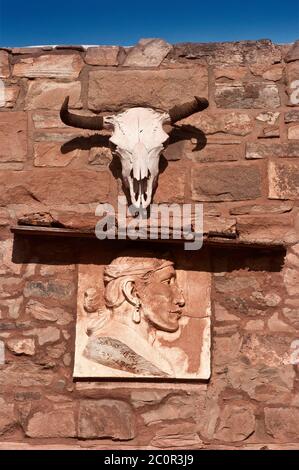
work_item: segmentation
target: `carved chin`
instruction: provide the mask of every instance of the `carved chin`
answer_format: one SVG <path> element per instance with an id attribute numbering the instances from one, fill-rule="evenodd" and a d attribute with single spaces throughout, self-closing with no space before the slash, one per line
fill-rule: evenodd
<path id="1" fill-rule="evenodd" d="M 152 190 L 153 186 L 152 184 L 152 180 L 148 178 L 144 178 L 143 180 L 137 180 L 134 178 L 129 178 L 129 186 L 131 201 L 133 205 L 137 208 L 146 208 L 150 205 L 152 197 Z"/>

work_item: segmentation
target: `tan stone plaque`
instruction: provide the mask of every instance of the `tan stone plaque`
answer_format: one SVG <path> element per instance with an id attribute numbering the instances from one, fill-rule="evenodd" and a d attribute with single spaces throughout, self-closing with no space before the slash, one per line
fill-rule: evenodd
<path id="1" fill-rule="evenodd" d="M 175 263 L 173 257 L 169 255 L 159 256 L 155 254 L 136 250 L 133 254 L 129 252 L 116 255 L 109 264 L 83 264 L 79 265 L 76 342 L 74 378 L 150 378 L 209 379 L 210 373 L 210 297 L 211 276 L 207 269 L 200 270 L 200 262 L 197 270 L 189 270 L 183 260 Z"/>

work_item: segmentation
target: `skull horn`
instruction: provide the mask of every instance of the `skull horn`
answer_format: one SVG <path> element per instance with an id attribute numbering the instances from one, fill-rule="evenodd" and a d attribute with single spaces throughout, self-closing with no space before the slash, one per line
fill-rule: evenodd
<path id="1" fill-rule="evenodd" d="M 175 106 L 169 110 L 170 121 L 172 125 L 173 124 L 180 120 L 188 117 L 193 114 L 197 112 L 202 111 L 208 107 L 209 103 L 207 99 L 198 97 L 195 96 L 193 101 L 179 105 Z"/>
<path id="2" fill-rule="evenodd" d="M 63 123 L 70 126 L 74 127 L 87 129 L 94 130 L 101 130 L 104 128 L 104 124 L 103 117 L 98 116 L 94 116 L 90 117 L 77 115 L 69 112 L 68 108 L 69 100 L 69 96 L 65 98 L 65 99 L 61 107 L 60 113 L 60 117 Z"/>

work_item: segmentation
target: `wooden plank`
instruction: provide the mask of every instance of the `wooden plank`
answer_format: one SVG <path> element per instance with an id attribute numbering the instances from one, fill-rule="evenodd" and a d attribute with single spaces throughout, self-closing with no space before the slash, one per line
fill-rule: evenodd
<path id="1" fill-rule="evenodd" d="M 96 239 L 95 232 L 83 230 L 63 228 L 38 226 L 17 225 L 11 227 L 11 232 L 17 235 L 30 236 L 64 237 L 91 238 Z M 280 250 L 285 248 L 283 244 L 279 243 L 275 244 L 263 243 L 256 243 L 241 241 L 235 238 L 209 237 L 204 237 L 204 245 L 233 248 L 250 248 L 274 250 Z M 190 242 L 190 240 L 180 239 L 159 239 L 155 240 L 149 239 L 137 239 L 136 242 L 167 243 L 182 244 L 186 242 Z M 108 240 L 118 242 L 117 238 L 113 239 Z M 132 241 L 129 237 L 127 240 Z"/>
<path id="2" fill-rule="evenodd" d="M 36 226 L 17 225 L 11 227 L 11 232 L 17 234 L 27 235 L 48 236 L 72 237 L 81 237 L 96 238 L 94 232 L 85 231 L 73 229 L 61 228 L 54 227 Z"/>

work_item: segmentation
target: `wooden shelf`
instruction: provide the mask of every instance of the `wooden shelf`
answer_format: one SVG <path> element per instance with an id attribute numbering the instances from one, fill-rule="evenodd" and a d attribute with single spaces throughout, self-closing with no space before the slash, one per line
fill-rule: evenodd
<path id="1" fill-rule="evenodd" d="M 84 230 L 76 229 L 41 226 L 33 225 L 35 226 L 23 225 L 16 225 L 11 227 L 11 232 L 16 235 L 31 236 L 63 237 L 68 237 L 87 238 L 96 239 L 95 231 L 89 230 Z M 237 239 L 239 238 L 230 238 L 206 236 L 204 239 L 204 245 L 234 248 L 249 248 L 273 250 L 281 250 L 285 248 L 284 244 L 278 243 L 277 244 L 262 242 L 253 242 Z M 154 240 L 150 239 L 143 239 L 131 240 L 128 237 L 127 240 L 138 242 L 163 243 L 182 244 L 193 240 L 177 239 L 158 239 Z M 120 240 L 116 238 L 114 239 L 109 239 L 109 241 L 116 242 Z"/>
<path id="2" fill-rule="evenodd" d="M 75 229 L 61 228 L 53 227 L 21 225 L 11 226 L 11 232 L 15 234 L 39 236 L 47 236 L 70 237 L 75 237 L 96 238 L 95 233 L 91 231 L 87 231 Z"/>

